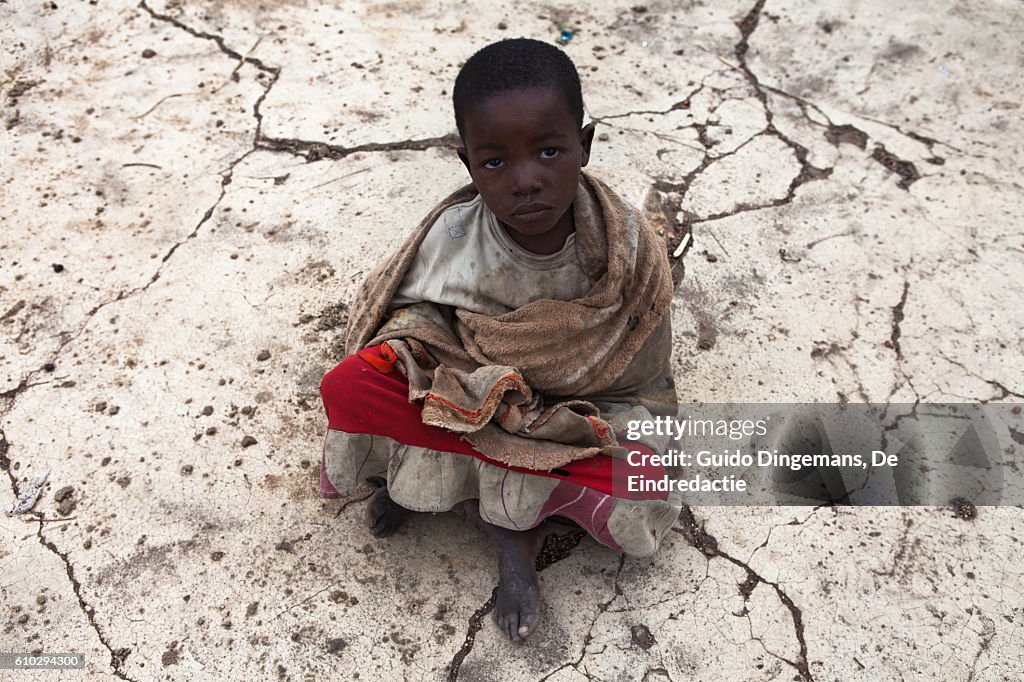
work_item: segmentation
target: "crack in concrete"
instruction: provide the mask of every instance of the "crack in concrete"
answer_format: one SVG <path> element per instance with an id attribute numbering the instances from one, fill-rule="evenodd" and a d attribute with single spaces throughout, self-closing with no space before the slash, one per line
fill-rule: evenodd
<path id="1" fill-rule="evenodd" d="M 234 169 L 256 150 L 261 133 L 262 117 L 259 107 L 277 80 L 281 70 L 267 66 L 258 59 L 242 55 L 226 45 L 221 37 L 193 29 L 173 17 L 154 12 L 144 0 L 138 6 L 155 19 L 167 22 L 198 38 L 214 41 L 221 51 L 239 61 L 239 65 L 249 63 L 261 71 L 272 75 L 270 82 L 264 85 L 264 90 L 254 105 L 254 115 L 257 121 L 253 147 L 232 161 L 225 170 L 220 172 L 221 179 L 219 195 L 212 205 L 207 209 L 191 232 L 182 239 L 172 245 L 163 256 L 155 272 L 145 284 L 120 292 L 112 299 L 99 303 L 86 313 L 84 321 L 75 332 L 61 332 L 61 341 L 51 357 L 51 363 L 55 364 L 65 347 L 81 335 L 98 312 L 107 306 L 119 302 L 146 290 L 159 279 L 164 266 L 179 248 L 196 237 L 203 226 L 210 220 L 226 194 L 226 188 L 232 181 Z M 0 394 L 0 411 L 5 413 L 10 410 L 16 397 L 29 388 L 48 382 L 29 383 L 39 371 L 33 371 L 20 381 L 19 385 Z"/>
<path id="2" fill-rule="evenodd" d="M 972 661 L 967 682 L 972 682 L 975 678 L 978 663 L 981 657 L 989 648 L 996 635 L 996 631 L 993 620 L 978 611 L 978 615 L 982 619 L 983 627 L 981 634 L 981 641 L 979 648 Z M 982 672 L 987 669 L 986 667 Z"/>
<path id="3" fill-rule="evenodd" d="M 908 542 L 910 531 L 913 525 L 913 520 L 909 517 L 905 517 L 902 535 L 897 543 L 898 548 L 892 559 L 889 569 L 884 571 L 876 569 L 872 569 L 872 573 L 877 576 L 890 578 L 894 577 L 898 566 L 902 563 L 910 546 Z"/>
<path id="4" fill-rule="evenodd" d="M 463 645 L 456 653 L 449 665 L 449 670 L 446 680 L 450 682 L 455 682 L 458 678 L 459 671 L 463 662 L 473 648 L 477 634 L 483 626 L 483 618 L 493 610 L 497 595 L 497 586 L 495 586 L 488 600 L 475 611 L 469 619 L 467 631 Z"/>
<path id="5" fill-rule="evenodd" d="M 551 671 L 536 682 L 544 682 L 562 670 L 571 667 L 590 679 L 590 675 L 585 671 L 580 671 L 578 667 L 582 662 L 587 652 L 587 648 L 593 640 L 593 630 L 597 622 L 607 611 L 613 602 L 623 595 L 619 581 L 625 562 L 625 555 L 620 553 L 617 569 L 613 581 L 613 594 L 608 600 L 599 604 L 596 614 L 591 621 L 583 641 L 580 653 L 575 661 L 568 662 Z"/>
<path id="6" fill-rule="evenodd" d="M 723 558 L 746 572 L 746 579 L 738 585 L 739 594 L 744 598 L 744 611 L 737 615 L 746 615 L 746 604 L 757 585 L 762 584 L 771 587 L 790 614 L 793 621 L 795 634 L 799 647 L 799 657 L 795 662 L 765 649 L 765 651 L 796 669 L 804 682 L 813 682 L 808 661 L 808 652 L 804 629 L 802 611 L 782 589 L 778 584 L 767 580 L 756 572 L 745 562 L 733 557 L 720 549 L 717 540 L 707 532 L 703 524 L 699 523 L 689 507 L 684 506 L 679 518 L 683 523 L 682 527 L 672 527 L 673 531 L 683 536 L 689 544 L 706 556 L 709 560 L 713 558 Z"/>
<path id="7" fill-rule="evenodd" d="M 62 340 L 56 355 L 72 340 L 81 334 L 99 310 L 147 288 L 159 279 L 161 269 L 180 247 L 195 237 L 220 204 L 235 167 L 256 149 L 287 153 L 305 157 L 308 161 L 343 158 L 355 153 L 408 150 L 419 151 L 458 144 L 456 135 L 385 143 L 371 143 L 348 147 L 292 138 L 274 138 L 263 134 L 263 115 L 260 108 L 282 72 L 280 68 L 267 66 L 257 59 L 243 55 L 227 46 L 221 36 L 195 30 L 172 17 L 154 12 L 144 1 L 139 6 L 156 19 L 168 22 L 198 38 L 212 40 L 222 52 L 243 63 L 251 64 L 261 72 L 271 74 L 271 79 L 255 102 L 253 113 L 256 120 L 253 148 L 231 163 L 223 174 L 220 194 L 189 235 L 171 247 L 148 283 L 95 306 L 78 332 Z M 734 51 L 764 107 L 769 125 L 750 139 L 766 134 L 774 135 L 793 150 L 802 167 L 784 196 L 761 206 L 738 206 L 732 210 L 685 222 L 685 227 L 691 229 L 693 223 L 715 220 L 749 211 L 791 203 L 797 188 L 804 183 L 830 176 L 832 168 L 818 169 L 806 161 L 807 149 L 784 135 L 773 126 L 771 112 L 762 88 L 803 103 L 800 98 L 759 82 L 745 62 L 750 37 L 756 29 L 765 0 L 759 0 L 738 25 L 742 36 Z M 804 679 L 812 680 L 807 663 L 807 649 L 803 636 L 802 613 L 776 583 L 768 582 L 745 563 L 721 551 L 715 538 L 700 527 L 688 507 L 684 511 L 689 528 L 673 528 L 709 558 L 720 557 L 744 569 L 748 577 L 738 586 L 745 603 L 758 584 L 770 585 L 792 614 L 800 647 L 800 660 L 795 662 L 768 652 L 796 668 Z M 61 558 L 80 606 L 105 647 L 109 650 L 115 674 L 122 679 L 129 679 L 120 668 L 130 651 L 124 648 L 115 650 L 105 640 L 95 619 L 93 610 L 85 601 L 68 555 L 43 536 L 41 523 L 36 533 L 40 543 Z M 497 587 L 489 598 L 470 618 L 466 642 L 453 659 L 448 680 L 457 679 L 459 667 L 472 648 L 475 635 L 482 626 L 482 618 L 493 609 Z M 914 165 L 887 152 L 883 145 L 877 145 L 871 156 L 901 177 L 900 187 L 904 189 L 921 177 Z M 601 604 L 587 632 L 579 658 L 546 675 L 542 680 L 565 668 L 578 666 L 584 657 L 597 621 L 622 593 L 619 581 L 625 557 L 621 555 L 614 582 L 615 592 L 611 598 Z M 835 126 L 829 121 L 825 137 L 835 145 L 846 142 L 865 148 L 866 134 L 851 125 Z M 706 154 L 702 164 L 677 185 L 664 185 L 659 189 L 685 193 L 694 179 L 711 164 L 738 151 L 740 147 L 716 158 Z M 893 331 L 890 339 L 898 358 L 902 358 L 899 327 L 910 284 L 905 281 L 901 300 L 893 309 Z M 21 380 L 18 386 L 0 394 L 6 414 L 23 391 L 46 382 L 29 383 L 34 373 Z M 882 121 L 863 117 L 925 144 L 931 150 L 936 143 L 955 149 L 950 145 Z M 6 471 L 16 494 L 18 486 L 8 457 L 9 443 L 0 429 L 0 467 Z M 665 114 L 689 106 L 688 98 L 664 111 L 636 111 L 604 117 L 608 119 L 640 114 Z M 538 556 L 538 571 L 568 556 L 585 534 L 577 530 L 575 541 L 566 553 L 542 563 Z M 701 142 L 707 149 L 711 146 L 706 134 L 707 124 L 694 124 Z M 981 379 L 1002 391 L 1001 399 L 1009 395 L 1024 398 L 996 381 Z M 991 636 L 983 643 L 972 665 L 971 676 L 979 658 L 991 641 Z M 663 667 L 646 671 L 669 676 Z M 808 116 L 801 106 L 808 121 L 821 126 Z"/>
<path id="8" fill-rule="evenodd" d="M 897 430 L 900 426 L 901 422 L 906 419 L 917 421 L 918 417 L 917 411 L 920 404 L 920 395 L 911 406 L 910 412 L 896 415 L 892 422 L 884 428 L 881 434 L 880 449 L 884 451 L 888 450 L 889 446 L 888 436 L 890 432 Z M 888 418 L 888 404 L 883 413 L 883 418 Z"/>
<path id="9" fill-rule="evenodd" d="M 769 104 L 767 95 L 757 76 L 753 73 L 746 61 L 746 57 L 749 47 L 749 41 L 758 25 L 765 0 L 758 0 L 747 14 L 737 25 L 741 35 L 740 40 L 735 46 L 734 54 L 739 64 L 739 68 L 754 89 L 755 95 L 762 104 L 767 121 L 766 132 L 776 137 L 791 149 L 801 166 L 801 170 L 792 181 L 785 197 L 769 205 L 776 206 L 791 202 L 796 191 L 801 185 L 813 180 L 821 179 L 830 176 L 832 172 L 832 168 L 817 168 L 807 161 L 808 152 L 807 148 L 791 139 L 776 128 L 774 124 L 774 113 Z"/>
<path id="10" fill-rule="evenodd" d="M 962 154 L 963 150 L 943 141 L 911 131 L 904 130 L 901 126 L 871 117 L 857 114 L 858 117 L 889 128 L 904 136 L 914 140 L 926 146 L 930 153 L 934 153 L 933 148 L 938 145 L 943 146 L 951 150 Z"/>
<path id="11" fill-rule="evenodd" d="M 222 36 L 195 29 L 173 16 L 154 11 L 146 1 L 142 0 L 138 6 L 154 19 L 167 23 L 199 39 L 213 42 L 221 52 L 238 62 L 231 78 L 237 78 L 238 70 L 245 64 L 253 66 L 259 73 L 257 80 L 264 89 L 254 102 L 252 112 L 256 122 L 251 148 L 234 160 L 221 173 L 221 186 L 219 196 L 203 215 L 194 228 L 186 237 L 176 243 L 165 253 L 157 270 L 146 284 L 119 295 L 112 303 L 145 290 L 159 279 L 163 267 L 179 248 L 196 237 L 203 226 L 210 220 L 226 194 L 226 188 L 232 181 L 234 169 L 250 155 L 258 150 L 287 153 L 304 157 L 310 162 L 325 158 L 338 159 L 360 152 L 369 152 L 407 150 L 421 150 L 444 146 L 455 147 L 459 138 L 451 135 L 441 137 L 386 143 L 370 143 L 349 147 L 331 145 L 320 142 L 289 138 L 273 138 L 264 133 L 264 115 L 261 108 L 282 73 L 281 67 L 268 65 L 258 58 L 243 54 L 227 45 Z"/>
<path id="12" fill-rule="evenodd" d="M 750 38 L 758 25 L 765 0 L 759 0 L 737 25 L 742 37 L 733 50 L 739 63 L 738 67 L 721 60 L 728 65 L 741 71 L 755 89 L 755 94 L 762 103 L 768 122 L 768 130 L 793 149 L 802 167 L 801 173 L 794 181 L 787 194 L 791 197 L 796 188 L 807 181 L 829 176 L 832 169 L 819 169 L 806 162 L 806 149 L 774 128 L 772 111 L 768 103 L 765 90 L 796 102 L 805 120 L 813 125 L 824 127 L 826 139 L 835 146 L 845 142 L 865 150 L 868 135 L 851 124 L 836 125 L 828 115 L 817 105 L 803 98 L 772 86 L 763 84 L 751 70 L 746 61 Z M 911 184 L 922 177 L 914 164 L 888 152 L 882 144 L 877 144 L 870 157 L 901 177 L 897 185 L 906 191 Z M 904 129 L 898 125 L 863 115 L 854 114 L 861 118 L 895 130 L 899 134 L 925 145 L 931 157 L 925 160 L 936 165 L 943 165 L 946 159 L 934 155 L 934 146 L 941 145 L 962 154 L 960 149 L 934 138 Z M 826 123 L 818 122 L 808 114 L 808 107 L 812 108 L 825 119 Z"/>
<path id="13" fill-rule="evenodd" d="M 241 63 L 249 63 L 264 73 L 279 74 L 280 68 L 266 66 L 262 61 L 256 58 L 244 55 L 229 47 L 221 36 L 194 29 L 171 15 L 158 13 L 149 6 L 146 0 L 142 0 L 138 6 L 154 19 L 168 23 L 184 31 L 197 38 L 214 42 L 220 51 Z"/>
<path id="14" fill-rule="evenodd" d="M 38 370 L 33 370 L 20 380 L 17 386 L 0 393 L 0 416 L 5 416 L 13 407 L 15 401 L 20 394 L 32 387 L 50 383 L 50 381 L 45 381 L 30 383 L 30 381 L 38 372 Z"/>
<path id="15" fill-rule="evenodd" d="M 1011 396 L 1024 399 L 1024 394 L 1018 393 L 1011 390 L 999 382 L 994 380 L 980 379 L 1001 391 L 1001 395 L 992 398 L 996 400 L 1001 400 Z M 988 402 L 992 399 L 984 401 L 980 402 Z"/>
<path id="16" fill-rule="evenodd" d="M 984 378 L 971 370 L 961 362 L 950 357 L 940 349 L 937 351 L 940 356 L 949 363 L 959 367 L 970 376 L 1000 390 L 1000 395 L 995 396 L 985 399 L 977 399 L 979 403 L 986 404 L 995 400 L 1002 400 L 1010 396 L 1020 398 L 1024 398 L 1024 394 L 1014 392 L 998 381 Z"/>
<path id="17" fill-rule="evenodd" d="M 81 584 L 75 575 L 74 568 L 67 553 L 60 551 L 54 542 L 43 536 L 44 519 L 30 519 L 40 522 L 37 527 L 36 536 L 41 545 L 61 560 L 81 610 L 84 614 L 100 642 L 110 653 L 111 657 L 110 661 L 114 674 L 122 680 L 131 680 L 121 667 L 131 650 L 127 648 L 114 649 L 104 635 L 99 625 L 95 619 L 95 611 L 85 600 L 82 594 Z M 8 455 L 10 444 L 4 431 L 0 427 L 0 468 L 7 473 L 15 499 L 19 496 L 20 492 L 18 482 L 13 470 L 11 461 Z M 5 417 L 9 410 L 5 409 L 0 415 Z"/>
<path id="18" fill-rule="evenodd" d="M 890 171 L 900 176 L 897 186 L 904 190 L 908 190 L 909 186 L 922 177 L 920 173 L 912 162 L 901 159 L 894 154 L 886 150 L 885 146 L 880 143 L 876 145 L 870 157 Z"/>
<path id="19" fill-rule="evenodd" d="M 846 124 L 837 126 L 819 106 L 803 98 L 775 87 L 758 83 L 758 87 L 796 102 L 804 115 L 805 119 L 814 125 L 826 127 L 826 138 L 838 147 L 838 142 L 846 142 L 857 145 L 862 149 L 866 149 L 867 134 L 852 125 Z M 752 9 L 738 25 L 741 32 L 741 41 L 736 45 L 735 55 L 742 65 L 741 70 L 753 77 L 744 60 L 749 47 L 749 39 L 756 28 L 764 5 L 764 0 L 759 0 Z M 934 155 L 934 146 L 941 145 L 959 153 L 964 153 L 960 149 L 950 144 L 928 136 L 904 129 L 900 126 L 875 118 L 855 113 L 854 116 L 889 128 L 901 135 L 925 145 L 929 152 Z M 807 114 L 807 107 L 811 107 L 827 121 L 827 125 L 816 121 Z M 942 166 L 944 159 L 934 156 L 927 161 Z"/>
<path id="20" fill-rule="evenodd" d="M 921 395 L 914 385 L 913 381 L 903 365 L 904 359 L 900 342 L 902 333 L 901 324 L 905 316 L 905 308 L 909 291 L 909 281 L 905 275 L 903 289 L 900 301 L 891 308 L 892 314 L 891 331 L 890 338 L 885 342 L 885 346 L 893 349 L 896 356 L 897 368 L 902 379 L 914 394 L 915 398 L 914 403 L 915 409 L 922 399 Z M 896 378 L 885 401 L 888 402 L 897 392 L 902 385 Z"/>
<path id="21" fill-rule="evenodd" d="M 71 583 L 74 593 L 82 610 L 103 646 L 110 652 L 110 664 L 115 675 L 122 680 L 133 680 L 121 668 L 132 649 L 125 647 L 114 649 L 108 641 L 95 619 L 95 610 L 87 604 L 82 594 L 81 585 L 75 575 L 74 568 L 67 553 L 61 552 L 53 542 L 45 538 L 42 533 L 43 525 L 39 524 L 37 531 L 37 537 L 40 543 L 51 552 L 59 557 L 63 563 L 67 577 Z"/>
<path id="22" fill-rule="evenodd" d="M 311 162 L 323 159 L 337 160 L 361 152 L 420 151 L 436 148 L 456 149 L 460 143 L 460 138 L 453 134 L 436 137 L 381 143 L 366 143 L 350 147 L 292 138 L 274 138 L 261 134 L 255 144 L 256 148 L 276 152 L 283 152 L 302 157 Z"/>
<path id="23" fill-rule="evenodd" d="M 746 55 L 749 48 L 749 39 L 757 27 L 760 19 L 760 15 L 767 0 L 758 0 L 751 9 L 737 25 L 741 35 L 741 39 L 734 47 L 734 53 L 740 64 L 745 66 Z"/>
<path id="24" fill-rule="evenodd" d="M 139 6 L 155 19 L 166 22 L 200 39 L 212 41 L 220 51 L 242 64 L 253 65 L 260 73 L 269 75 L 269 81 L 263 84 L 264 90 L 254 103 L 253 114 L 256 120 L 252 149 L 247 154 L 258 149 L 274 152 L 281 152 L 303 157 L 309 162 L 325 159 L 337 160 L 359 152 L 420 151 L 440 147 L 456 148 L 460 139 L 452 134 L 436 137 L 381 143 L 368 143 L 349 147 L 295 138 L 281 138 L 268 136 L 263 132 L 264 116 L 261 107 L 282 73 L 281 67 L 268 65 L 258 58 L 243 54 L 228 46 L 222 36 L 195 29 L 171 15 L 158 13 L 143 0 Z"/>
<path id="25" fill-rule="evenodd" d="M 235 159 L 221 175 L 221 189 L 216 201 L 206 211 L 190 234 L 173 245 L 164 255 L 158 267 L 147 283 L 133 289 L 119 292 L 114 298 L 100 303 L 90 309 L 76 332 L 61 332 L 59 345 L 52 355 L 51 364 L 55 364 L 65 347 L 81 335 L 98 312 L 107 306 L 125 299 L 145 290 L 159 279 L 163 267 L 180 247 L 197 236 L 200 229 L 210 219 L 226 193 L 226 186 L 230 184 L 234 168 L 255 150 L 255 140 L 254 147 Z M 61 559 L 80 607 L 103 645 L 111 654 L 111 664 L 115 674 L 121 679 L 130 680 L 121 668 L 131 650 L 127 648 L 113 649 L 104 636 L 95 618 L 95 611 L 85 601 L 68 554 L 60 551 L 56 544 L 44 537 L 41 523 L 37 531 L 37 538 L 42 545 Z M 143 1 L 139 6 L 155 19 L 168 22 L 196 37 L 214 41 L 223 52 L 243 63 L 252 64 L 261 71 L 273 74 L 270 82 L 264 85 L 264 91 L 253 107 L 257 121 L 255 138 L 259 138 L 262 119 L 259 106 L 277 79 L 280 70 L 262 64 L 259 59 L 243 56 L 227 46 L 221 37 L 197 31 L 171 17 L 156 13 Z M 29 388 L 50 382 L 31 382 L 40 370 L 35 370 L 27 374 L 16 387 L 0 393 L 0 414 L 6 416 L 14 406 L 18 397 Z M 0 468 L 6 472 L 15 496 L 19 495 L 19 486 L 8 454 L 10 445 L 5 433 L 0 429 Z"/>
<path id="26" fill-rule="evenodd" d="M 733 48 L 739 67 L 722 60 L 730 68 L 740 71 L 753 90 L 753 94 L 761 104 L 767 123 L 764 129 L 755 134 L 731 151 L 718 155 L 711 155 L 708 150 L 713 147 L 713 141 L 707 136 L 707 123 L 694 123 L 689 126 L 694 128 L 705 151 L 702 161 L 678 182 L 655 180 L 653 188 L 665 194 L 677 194 L 679 204 L 696 178 L 714 163 L 734 154 L 758 137 L 765 135 L 774 136 L 791 150 L 800 166 L 800 170 L 792 179 L 784 195 L 761 204 L 738 204 L 727 210 L 701 217 L 685 213 L 682 221 L 672 221 L 677 233 L 681 235 L 692 232 L 692 226 L 699 223 L 715 221 L 748 212 L 787 205 L 793 201 L 800 186 L 812 181 L 828 178 L 833 172 L 833 168 L 818 168 L 808 161 L 808 149 L 778 130 L 774 124 L 774 115 L 765 90 L 776 90 L 762 84 L 746 63 L 746 57 L 749 47 L 749 40 L 758 24 L 765 0 L 757 0 L 754 6 L 737 25 L 740 32 L 740 39 Z M 650 113 L 667 113 L 674 110 L 688 107 L 690 98 L 705 87 L 703 81 L 697 90 L 665 112 L 645 112 Z M 850 132 L 839 129 L 833 135 L 850 137 Z"/>
<path id="27" fill-rule="evenodd" d="M 183 239 L 173 245 L 163 257 L 156 271 L 147 283 L 130 291 L 124 296 L 119 296 L 117 301 L 145 290 L 159 279 L 163 267 L 179 248 L 196 237 L 202 227 L 212 216 L 226 194 L 226 187 L 232 182 L 234 169 L 259 147 L 262 136 L 263 117 L 261 106 L 281 75 L 280 67 L 269 66 L 259 59 L 248 55 L 244 55 L 228 46 L 222 36 L 194 29 L 173 16 L 156 12 L 147 4 L 146 0 L 142 0 L 138 6 L 154 19 L 167 23 L 199 39 L 212 41 L 222 53 L 237 61 L 238 65 L 232 73 L 232 78 L 236 78 L 239 69 L 246 63 L 254 67 L 260 72 L 256 79 L 264 89 L 253 105 L 253 115 L 256 121 L 252 147 L 230 163 L 226 169 L 220 172 L 221 178 L 220 192 L 215 202 L 208 208 L 192 231 Z M 259 76 L 265 74 L 269 76 L 268 82 L 262 82 Z"/>
<path id="28" fill-rule="evenodd" d="M 794 101 L 800 109 L 805 120 L 813 125 L 825 128 L 825 138 L 835 146 L 845 142 L 864 150 L 869 136 L 865 132 L 850 124 L 837 124 L 816 104 L 806 99 L 773 86 L 761 84 L 762 88 L 772 93 Z M 903 129 L 898 125 L 853 112 L 853 116 L 891 129 L 903 136 L 925 145 L 932 157 L 925 159 L 930 163 L 942 166 L 946 159 L 934 155 L 934 146 L 940 145 L 959 153 L 964 153 L 960 149 L 943 141 Z M 814 109 L 827 123 L 818 122 L 808 114 L 808 108 Z"/>
<path id="29" fill-rule="evenodd" d="M 459 671 L 462 664 L 471 651 L 475 643 L 475 638 L 483 626 L 483 618 L 493 610 L 496 600 L 498 587 L 496 585 L 488 600 L 478 607 L 469 619 L 467 631 L 463 644 L 453 657 L 448 667 L 447 682 L 454 682 L 458 679 Z M 544 542 L 535 562 L 536 570 L 540 572 L 569 556 L 586 534 L 584 530 L 574 530 L 564 535 L 559 535 L 552 533 L 545 536 Z"/>
<path id="30" fill-rule="evenodd" d="M 601 117 L 593 116 L 590 118 L 596 123 L 604 123 L 608 120 L 633 116 L 652 115 L 665 115 L 674 111 L 690 109 L 691 99 L 704 89 L 704 82 L 694 91 L 693 91 L 682 100 L 677 102 L 667 109 L 663 110 L 638 110 L 622 112 L 617 114 L 612 114 Z"/>
<path id="31" fill-rule="evenodd" d="M 219 194 L 216 200 L 205 212 L 191 232 L 182 239 L 172 245 L 162 258 L 158 267 L 147 283 L 120 295 L 113 303 L 146 290 L 160 278 L 163 267 L 180 247 L 197 237 L 200 230 L 206 222 L 210 220 L 226 194 L 226 188 L 231 182 L 234 168 L 253 152 L 250 150 L 230 163 L 226 170 L 221 173 L 222 180 Z"/>
<path id="32" fill-rule="evenodd" d="M 905 279 L 902 294 L 900 300 L 896 305 L 892 307 L 892 315 L 891 332 L 889 344 L 894 350 L 898 360 L 903 360 L 900 338 L 902 333 L 900 326 L 905 316 L 905 307 L 907 300 L 909 289 L 909 281 Z"/>
<path id="33" fill-rule="evenodd" d="M 15 475 L 14 475 L 8 453 L 10 445 L 6 437 L 4 430 L 0 426 L 0 470 L 6 472 L 10 481 L 15 501 L 20 496 L 20 492 Z M 2 416 L 7 416 L 5 411 Z"/>
<path id="34" fill-rule="evenodd" d="M 146 289 L 158 280 L 163 267 L 179 247 L 196 237 L 200 229 L 212 216 L 216 208 L 225 195 L 225 185 L 230 184 L 232 171 L 251 151 L 234 161 L 222 175 L 221 191 L 216 201 L 205 213 L 191 233 L 171 247 L 163 257 L 159 266 L 146 284 L 129 290 L 122 290 L 113 298 L 99 303 L 86 312 L 84 320 L 75 332 L 60 332 L 60 342 L 51 356 L 49 364 L 55 365 L 66 347 L 80 336 L 88 327 L 92 320 L 103 308 L 126 299 Z M 50 383 L 50 381 L 30 382 L 41 370 L 33 370 L 22 379 L 17 386 L 0 394 L 0 413 L 5 414 L 11 410 L 17 397 L 29 388 Z"/>

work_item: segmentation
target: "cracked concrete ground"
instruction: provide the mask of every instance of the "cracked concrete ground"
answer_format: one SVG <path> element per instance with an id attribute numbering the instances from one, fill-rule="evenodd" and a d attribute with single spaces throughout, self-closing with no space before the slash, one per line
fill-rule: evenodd
<path id="1" fill-rule="evenodd" d="M 1 651 L 85 652 L 87 679 L 279 679 L 652 680 L 1017 680 L 1024 674 L 1024 521 L 1019 508 L 979 508 L 976 517 L 938 508 L 692 508 L 652 559 L 623 558 L 566 528 L 552 526 L 540 573 L 546 600 L 543 628 L 522 648 L 504 642 L 488 619 L 496 576 L 483 535 L 454 518 L 422 516 L 388 542 L 373 542 L 361 525 L 362 499 L 323 502 L 315 494 L 322 429 L 317 382 L 338 358 L 346 302 L 367 271 L 442 195 L 463 182 L 447 97 L 459 63 L 476 48 L 502 36 L 556 37 L 559 21 L 576 31 L 567 49 L 580 69 L 589 116 L 599 123 L 592 168 L 645 210 L 672 250 L 684 243 L 673 315 L 676 377 L 683 400 L 723 402 L 979 402 L 1024 400 L 1022 285 L 1024 126 L 1021 117 L 1024 7 L 1018 0 L 933 3 L 756 1 L 570 5 L 493 3 L 471 10 L 463 3 L 150 0 L 143 2 L 0 2 L 0 133 L 4 162 L 0 171 L 0 459 L 5 509 L 37 472 L 51 471 L 34 515 L 0 518 Z"/>

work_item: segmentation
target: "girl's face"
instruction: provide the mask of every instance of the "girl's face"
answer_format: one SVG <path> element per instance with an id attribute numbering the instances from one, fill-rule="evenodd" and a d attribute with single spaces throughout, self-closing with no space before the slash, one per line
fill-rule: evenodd
<path id="1" fill-rule="evenodd" d="M 502 224 L 513 240 L 528 250 L 538 253 L 552 253 L 560 249 L 574 229 L 571 209 L 579 182 L 581 168 L 588 164 L 594 129 L 593 123 L 577 130 L 574 116 L 565 102 L 553 88 L 536 87 L 505 92 L 484 98 L 467 109 L 464 124 L 464 147 L 459 149 L 459 154 L 484 202 Z"/>

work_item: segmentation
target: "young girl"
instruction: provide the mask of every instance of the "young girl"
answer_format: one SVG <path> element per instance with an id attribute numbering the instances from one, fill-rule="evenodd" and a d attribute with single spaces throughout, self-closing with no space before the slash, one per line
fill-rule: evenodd
<path id="1" fill-rule="evenodd" d="M 492 44 L 469 58 L 457 77 L 452 98 L 462 145 L 458 152 L 473 182 L 442 201 L 394 254 L 372 270 L 352 304 L 345 360 L 325 376 L 321 389 L 329 421 L 321 474 L 322 496 L 350 495 L 362 478 L 382 484 L 370 500 L 365 521 L 374 536 L 391 535 L 411 512 L 459 511 L 483 526 L 498 548 L 499 582 L 495 612 L 499 626 L 515 641 L 527 637 L 537 626 L 540 604 L 535 559 L 542 539 L 536 527 L 552 514 L 573 519 L 599 542 L 632 555 L 650 555 L 680 512 L 679 502 L 664 495 L 639 498 L 626 490 L 626 475 L 661 476 L 659 468 L 628 466 L 619 438 L 629 421 L 677 414 L 670 364 L 669 307 L 673 289 L 664 245 L 637 212 L 597 179 L 582 173 L 589 160 L 595 124 L 584 125 L 580 82 L 572 61 L 558 48 L 533 40 L 515 39 Z M 661 451 L 666 445 L 655 436 L 628 445 L 645 454 Z"/>

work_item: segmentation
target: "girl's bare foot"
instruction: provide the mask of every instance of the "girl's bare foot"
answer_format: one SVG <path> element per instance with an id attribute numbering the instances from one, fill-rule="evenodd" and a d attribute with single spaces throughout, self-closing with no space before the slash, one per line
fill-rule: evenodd
<path id="1" fill-rule="evenodd" d="M 505 533 L 492 534 L 499 552 L 499 581 L 495 609 L 495 619 L 500 629 L 514 641 L 521 641 L 531 634 L 539 622 L 540 610 L 540 590 L 535 564 L 536 556 L 540 547 L 539 534 L 532 531 L 513 531 L 492 526 Z"/>
<path id="2" fill-rule="evenodd" d="M 377 538 L 384 538 L 391 535 L 398 530 L 412 512 L 399 505 L 390 498 L 386 487 L 380 487 L 371 497 L 366 509 L 365 522 L 372 535 Z"/>
<path id="3" fill-rule="evenodd" d="M 539 622 L 541 601 L 539 583 L 535 565 L 536 557 L 542 544 L 542 537 L 538 529 L 519 531 L 511 530 L 485 522 L 480 516 L 476 499 L 462 503 L 460 511 L 480 525 L 493 540 L 498 551 L 499 567 L 499 578 L 494 615 L 499 628 L 514 641 L 522 641 L 534 631 Z"/>

